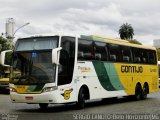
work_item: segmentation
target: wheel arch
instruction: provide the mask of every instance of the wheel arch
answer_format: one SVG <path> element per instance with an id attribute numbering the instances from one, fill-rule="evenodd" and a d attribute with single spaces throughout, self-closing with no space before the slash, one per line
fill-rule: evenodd
<path id="1" fill-rule="evenodd" d="M 80 89 L 84 89 L 84 90 L 86 94 L 85 93 L 86 97 L 85 99 L 88 100 L 90 99 L 90 94 L 88 86 L 85 84 L 81 85 L 81 87 L 79 89 L 80 92 Z M 78 93 L 79 95 L 79 92 Z"/>
<path id="2" fill-rule="evenodd" d="M 138 85 L 142 87 L 141 83 L 139 82 L 137 82 L 135 87 Z"/>

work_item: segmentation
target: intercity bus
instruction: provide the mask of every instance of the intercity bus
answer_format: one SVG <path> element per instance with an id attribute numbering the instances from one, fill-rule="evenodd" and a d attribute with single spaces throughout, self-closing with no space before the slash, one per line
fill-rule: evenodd
<path id="1" fill-rule="evenodd" d="M 86 100 L 101 99 L 116 97 L 127 96 L 133 96 L 137 100 L 145 99 L 149 93 L 156 92 L 158 91 L 158 66 L 156 49 L 153 47 L 147 47 L 142 45 L 138 45 L 127 42 L 129 41 L 107 38 L 96 36 L 88 36 L 82 35 L 78 37 L 66 35 L 55 35 L 51 36 L 38 36 L 18 39 L 16 43 L 15 47 L 13 51 L 12 61 L 11 65 L 5 65 L 5 54 L 12 50 L 3 51 L 1 54 L 1 65 L 10 67 L 12 74 L 10 80 L 10 97 L 13 103 L 22 103 L 39 104 L 40 108 L 47 108 L 49 103 L 50 104 L 76 103 L 79 108 L 84 108 Z"/>

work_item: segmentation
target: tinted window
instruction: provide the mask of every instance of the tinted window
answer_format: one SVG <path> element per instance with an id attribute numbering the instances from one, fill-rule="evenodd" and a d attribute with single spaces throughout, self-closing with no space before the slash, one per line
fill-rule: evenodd
<path id="1" fill-rule="evenodd" d="M 93 41 L 79 39 L 78 42 L 78 59 L 81 60 L 93 60 L 94 58 L 93 42 Z"/>
<path id="2" fill-rule="evenodd" d="M 132 48 L 133 57 L 134 63 L 149 64 L 156 64 L 157 63 L 156 52 L 157 51 L 144 49 L 138 48 Z"/>
<path id="3" fill-rule="evenodd" d="M 152 50 L 149 50 L 148 53 L 148 58 L 149 62 L 148 60 L 149 64 L 156 64 L 157 63 L 156 52 Z"/>
<path id="4" fill-rule="evenodd" d="M 121 46 L 122 50 L 122 58 L 123 62 L 132 62 L 132 57 L 131 48 L 127 46 Z"/>
<path id="5" fill-rule="evenodd" d="M 108 60 L 108 56 L 106 44 L 107 43 L 95 42 L 94 50 L 95 52 L 95 60 L 99 60 L 106 61 Z"/>
<path id="6" fill-rule="evenodd" d="M 141 50 L 138 48 L 134 48 L 132 49 L 133 57 L 133 62 L 136 63 L 141 63 Z"/>
<path id="7" fill-rule="evenodd" d="M 141 63 L 148 63 L 148 54 L 147 50 L 144 49 L 140 49 L 141 59 Z"/>
<path id="8" fill-rule="evenodd" d="M 108 45 L 109 51 L 109 61 L 121 62 L 122 60 L 122 55 L 121 50 L 119 45 L 114 44 L 110 44 Z"/>

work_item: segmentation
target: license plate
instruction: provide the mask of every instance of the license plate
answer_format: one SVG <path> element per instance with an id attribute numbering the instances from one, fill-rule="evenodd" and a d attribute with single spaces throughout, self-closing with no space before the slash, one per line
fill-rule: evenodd
<path id="1" fill-rule="evenodd" d="M 33 100 L 33 96 L 26 96 L 25 99 L 28 100 Z"/>

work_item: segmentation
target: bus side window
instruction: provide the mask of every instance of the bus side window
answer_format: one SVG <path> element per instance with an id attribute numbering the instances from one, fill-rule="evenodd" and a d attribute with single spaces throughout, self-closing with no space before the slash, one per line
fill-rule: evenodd
<path id="1" fill-rule="evenodd" d="M 92 56 L 91 52 L 85 52 L 84 55 L 84 59 L 87 60 L 92 60 Z"/>
<path id="2" fill-rule="evenodd" d="M 78 51 L 78 59 L 84 60 L 82 59 L 84 59 L 84 55 L 83 51 Z"/>
<path id="3" fill-rule="evenodd" d="M 129 56 L 123 56 L 123 62 L 129 62 L 130 60 Z"/>
<path id="4" fill-rule="evenodd" d="M 120 62 L 122 62 L 122 54 L 120 46 L 115 44 L 110 44 L 108 45 L 109 51 L 109 61 Z"/>
<path id="5" fill-rule="evenodd" d="M 133 62 L 136 63 L 141 63 L 141 52 L 139 48 L 134 48 L 132 49 L 133 57 Z"/>
<path id="6" fill-rule="evenodd" d="M 141 59 L 140 61 L 140 57 L 134 57 L 134 62 L 136 63 L 140 63 Z"/>
<path id="7" fill-rule="evenodd" d="M 95 60 L 107 61 L 108 59 L 108 53 L 106 45 L 106 43 L 100 42 L 95 42 L 94 45 L 95 56 Z"/>
<path id="8" fill-rule="evenodd" d="M 94 58 L 93 42 L 93 41 L 81 39 L 79 39 L 78 42 L 78 60 L 93 60 Z"/>
<path id="9" fill-rule="evenodd" d="M 115 62 L 117 60 L 116 55 L 112 54 L 110 56 L 110 61 L 114 61 Z"/>
<path id="10" fill-rule="evenodd" d="M 101 53 L 95 53 L 95 60 L 101 60 L 102 58 L 102 57 Z"/>
<path id="11" fill-rule="evenodd" d="M 147 56 L 148 58 L 147 51 L 145 50 L 140 50 L 142 51 L 141 54 L 141 62 L 145 64 L 145 63 L 149 63 L 148 62 Z"/>
<path id="12" fill-rule="evenodd" d="M 123 61 L 124 62 L 132 62 L 132 57 L 131 48 L 127 46 L 121 46 L 122 50 L 122 54 L 123 58 L 122 57 Z"/>
<path id="13" fill-rule="evenodd" d="M 156 52 L 152 50 L 149 50 L 148 52 L 148 56 L 149 64 L 156 64 L 157 63 L 156 58 L 157 60 L 156 56 Z"/>

